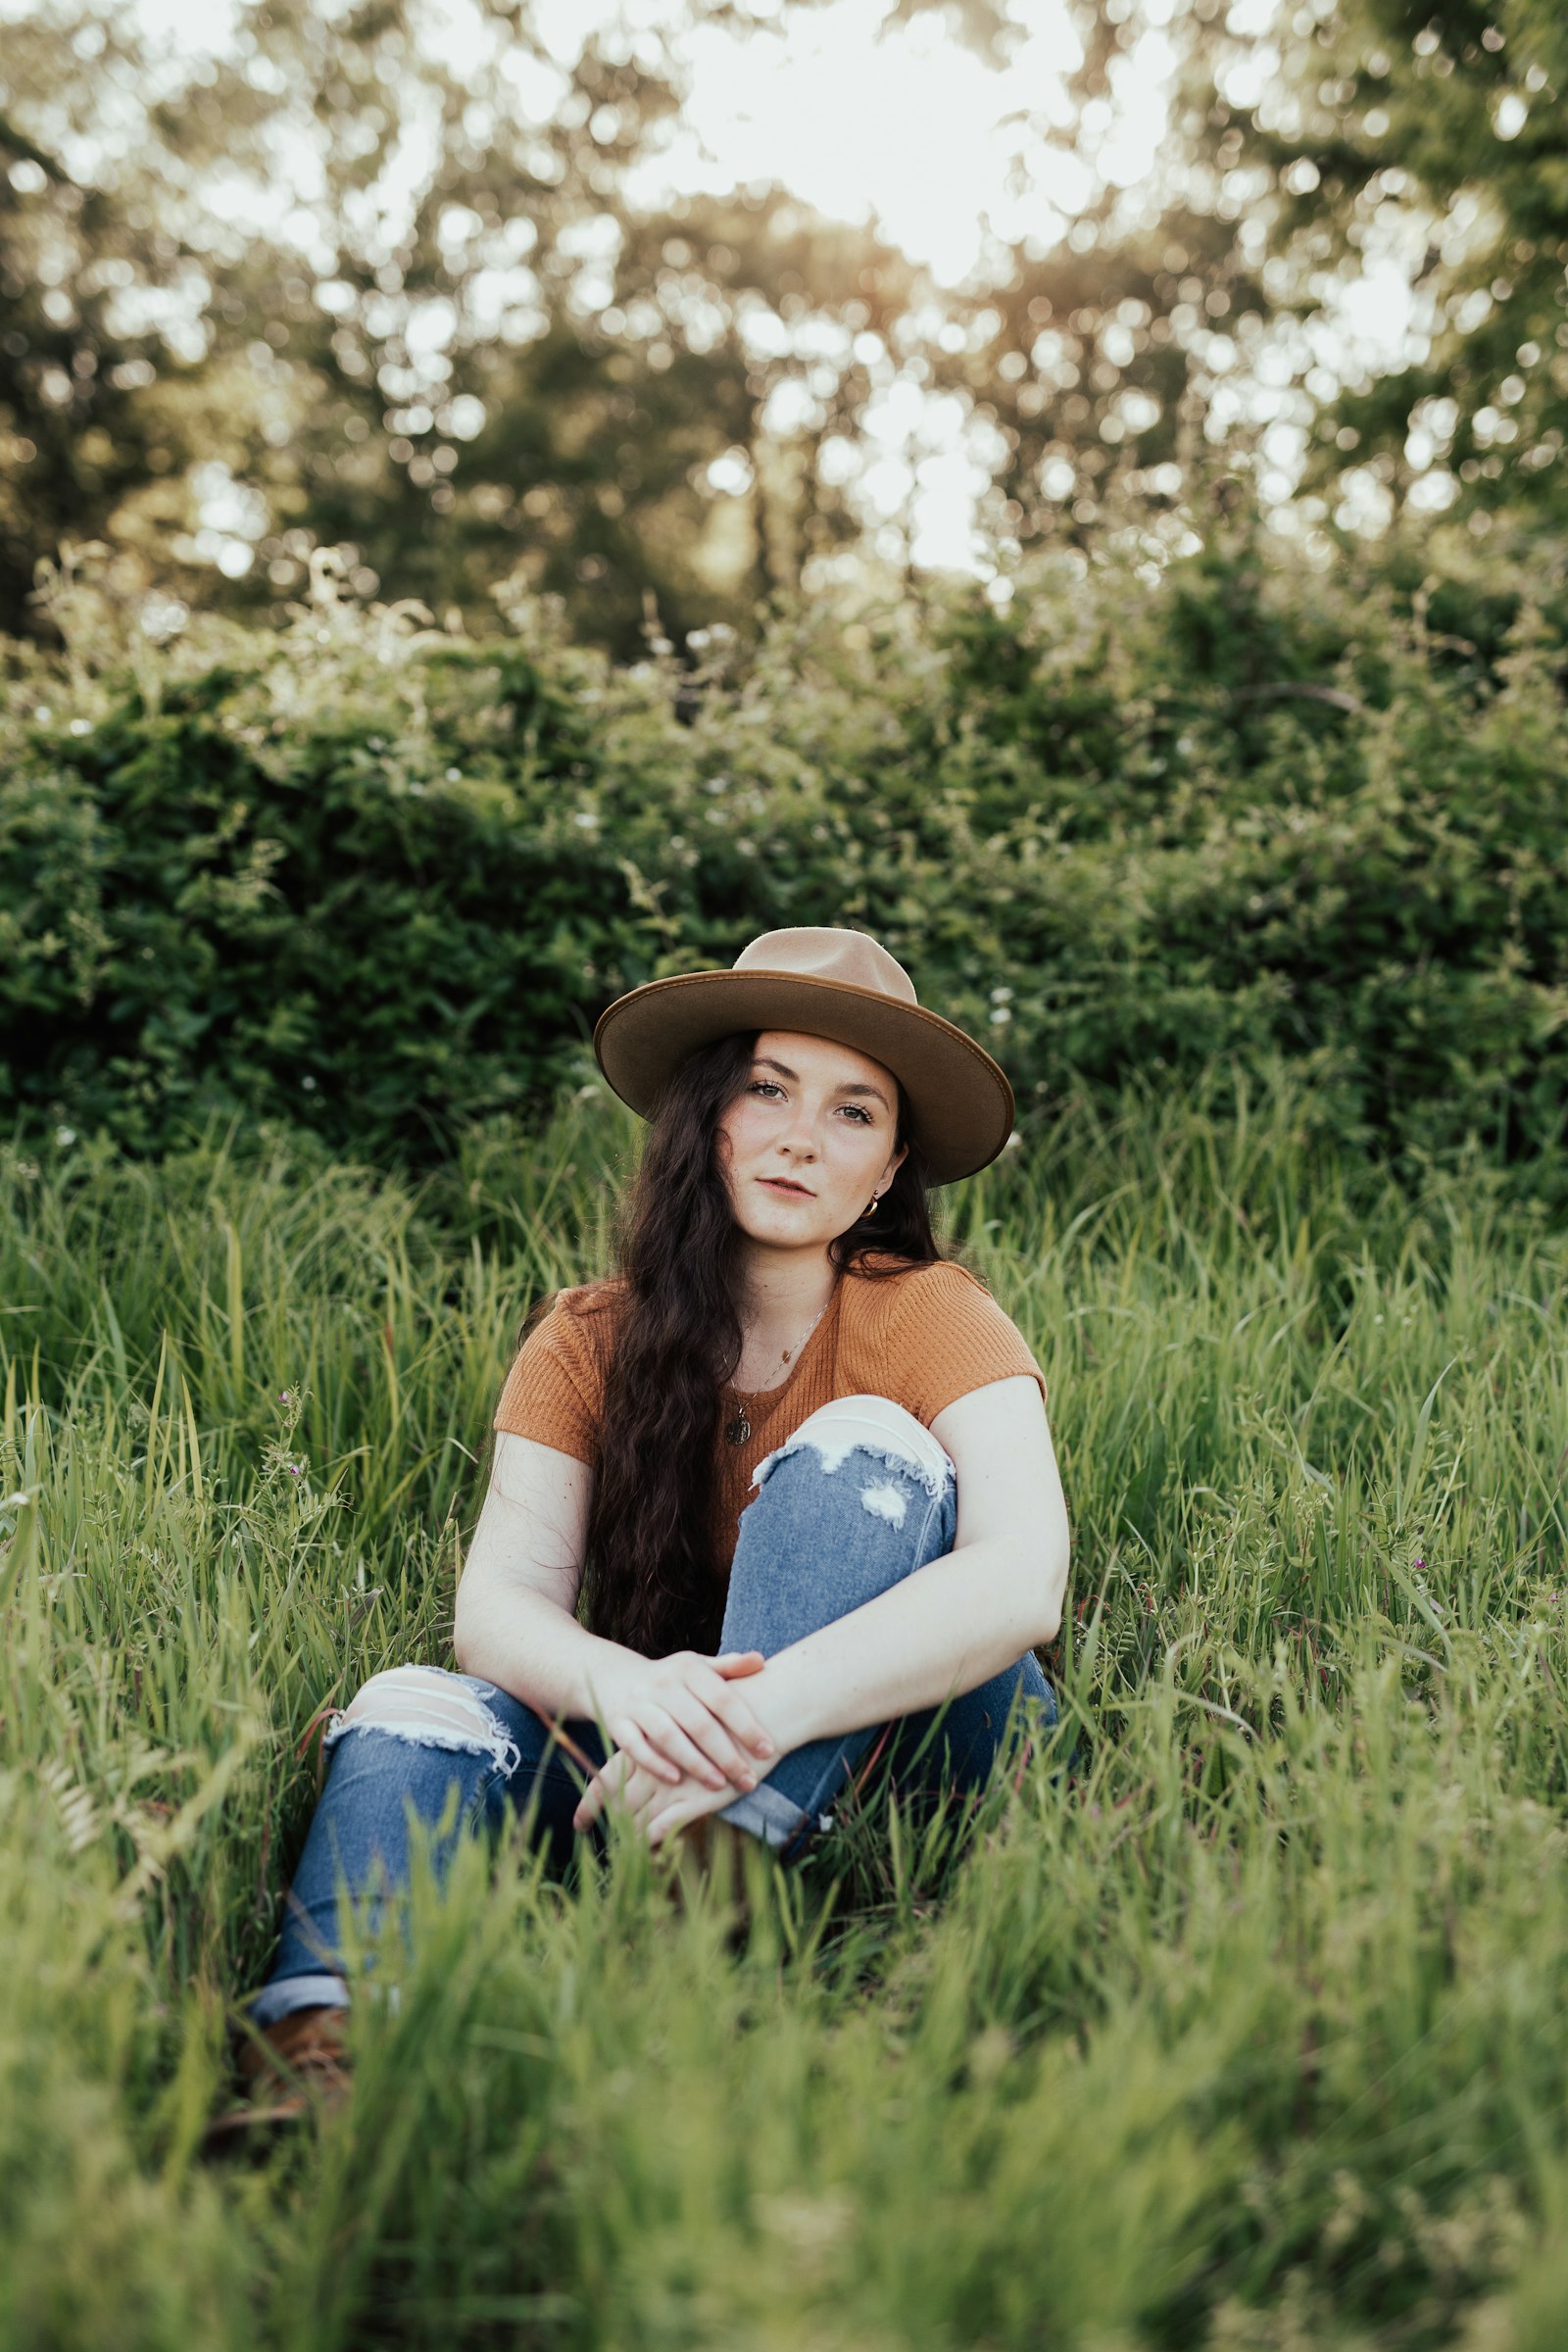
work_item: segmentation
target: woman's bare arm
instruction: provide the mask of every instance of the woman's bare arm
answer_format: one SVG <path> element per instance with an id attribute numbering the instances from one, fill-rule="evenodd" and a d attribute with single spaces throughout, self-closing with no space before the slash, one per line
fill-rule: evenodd
<path id="1" fill-rule="evenodd" d="M 956 1548 L 854 1612 L 772 1656 L 750 1690 L 755 1710 L 785 1751 L 817 1737 L 847 1732 L 942 1702 L 1004 1670 L 1026 1650 L 1052 1641 L 1059 1630 L 1069 1564 L 1068 1517 L 1043 1399 L 1034 1381 L 1020 1376 L 994 1383 L 956 1401 L 933 1423 L 933 1434 L 954 1460 L 957 1474 L 958 1513 Z"/>
<path id="2" fill-rule="evenodd" d="M 933 1433 L 955 1462 L 959 1484 L 956 1547 L 865 1605 L 770 1657 L 748 1690 L 758 1716 L 782 1751 L 938 1704 L 992 1678 L 1059 1631 L 1070 1555 L 1067 1514 L 1043 1401 L 1035 1382 L 1022 1376 L 990 1385 L 956 1402 L 933 1423 Z M 577 1809 L 577 1826 L 586 1826 L 609 1800 L 636 1816 L 654 1842 L 728 1800 L 685 1777 L 676 1788 L 658 1788 L 622 1759 L 612 1758 Z"/>
<path id="3" fill-rule="evenodd" d="M 574 1457 L 526 1439 L 498 1432 L 489 1486 L 458 1589 L 454 1642 L 460 1669 L 487 1679 L 549 1717 L 590 1715 L 589 1687 L 596 1651 L 612 1646 L 596 1642 L 575 1620 L 591 1489 L 591 1471 Z"/>
<path id="4" fill-rule="evenodd" d="M 602 1724 L 616 1746 L 663 1781 L 678 1782 L 683 1772 L 727 1793 L 756 1785 L 755 1759 L 772 1757 L 774 1744 L 736 1686 L 761 1669 L 758 1653 L 713 1661 L 687 1650 L 656 1661 L 587 1632 L 574 1617 L 582 1571 L 591 1489 L 590 1469 L 567 1454 L 518 1436 L 498 1432 L 489 1488 L 459 1587 L 454 1639 L 459 1668 L 495 1684 L 552 1722 L 581 1718 Z"/>

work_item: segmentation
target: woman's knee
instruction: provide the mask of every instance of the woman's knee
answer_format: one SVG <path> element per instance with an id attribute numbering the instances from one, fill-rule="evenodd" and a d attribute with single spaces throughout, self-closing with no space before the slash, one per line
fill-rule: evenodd
<path id="1" fill-rule="evenodd" d="M 409 1665 L 388 1669 L 369 1678 L 348 1706 L 330 1720 L 324 1744 L 329 1749 L 350 1735 L 374 1731 L 411 1744 L 483 1755 L 510 1774 L 516 1770 L 520 1759 L 515 1723 L 508 1720 L 517 1712 L 517 1705 L 486 1683 L 430 1666 Z"/>
<path id="2" fill-rule="evenodd" d="M 884 1396 L 866 1394 L 835 1399 L 811 1413 L 761 1467 L 757 1478 L 761 1487 L 774 1466 L 792 1454 L 808 1448 L 816 1455 L 823 1470 L 831 1476 L 856 1450 L 867 1454 L 883 1466 L 905 1468 L 934 1497 L 941 1495 L 956 1476 L 953 1462 L 930 1431 L 906 1408 Z"/>
<path id="3" fill-rule="evenodd" d="M 849 1494 L 858 1495 L 859 1509 L 897 1529 L 929 1529 L 931 1518 L 952 1516 L 957 1494 L 953 1463 L 928 1429 L 890 1397 L 837 1397 L 810 1415 L 756 1471 L 757 1501 L 791 1512 L 797 1507 L 814 1510 L 815 1480 L 800 1481 L 800 1471 L 773 1484 L 785 1464 L 814 1463 L 827 1489 L 842 1489 L 842 1507 L 849 1507 Z"/>
<path id="4" fill-rule="evenodd" d="M 758 1492 L 743 1514 L 721 1635 L 724 1649 L 760 1647 L 766 1655 L 857 1608 L 951 1547 L 956 1526 L 956 1491 L 952 1461 L 921 1425 L 885 1397 L 863 1396 L 841 1399 L 813 1414 L 759 1468 Z"/>

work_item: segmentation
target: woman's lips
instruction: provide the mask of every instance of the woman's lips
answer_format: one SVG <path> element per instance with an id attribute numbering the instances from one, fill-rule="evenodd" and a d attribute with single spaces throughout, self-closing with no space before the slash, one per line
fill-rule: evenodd
<path id="1" fill-rule="evenodd" d="M 808 1189 L 789 1180 L 777 1179 L 763 1179 L 759 1180 L 766 1188 L 792 1197 L 808 1199 L 816 1197 Z"/>

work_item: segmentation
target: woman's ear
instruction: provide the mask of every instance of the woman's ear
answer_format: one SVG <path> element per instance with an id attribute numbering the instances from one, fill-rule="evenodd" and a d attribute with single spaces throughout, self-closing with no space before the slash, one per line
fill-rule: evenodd
<path id="1" fill-rule="evenodd" d="M 885 1194 L 898 1171 L 907 1157 L 907 1146 L 901 1144 L 890 1156 L 877 1187 L 878 1194 Z"/>

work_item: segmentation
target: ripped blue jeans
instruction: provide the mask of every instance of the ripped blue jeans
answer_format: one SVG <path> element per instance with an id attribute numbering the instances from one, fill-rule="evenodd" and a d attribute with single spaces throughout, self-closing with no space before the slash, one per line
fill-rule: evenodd
<path id="1" fill-rule="evenodd" d="M 570 1821 L 586 1776 L 549 1725 L 522 1701 L 482 1679 L 414 1665 L 375 1675 L 327 1732 L 330 1767 L 288 1899 L 286 1921 L 272 1972 L 249 2011 L 263 2028 L 303 2007 L 345 2003 L 337 1916 L 341 1888 L 360 1903 L 394 1900 L 409 1881 L 411 1823 L 432 1830 L 455 1813 L 455 1825 L 435 1848 L 437 1867 L 464 1830 L 501 1830 L 511 1809 L 529 1812 L 533 1835 L 564 1865 L 575 1842 Z M 926 1428 L 887 1398 L 840 1398 L 816 1412 L 758 1471 L 758 1492 L 741 1518 L 720 1642 L 721 1650 L 774 1653 L 852 1612 L 954 1546 L 957 1501 L 953 1464 Z M 833 1797 L 869 1748 L 880 1741 L 902 1786 L 980 1788 L 1004 1749 L 1055 1722 L 1055 1701 L 1033 1653 L 939 1709 L 809 1742 L 788 1753 L 754 1790 L 738 1795 L 722 1815 L 790 1857 L 828 1822 Z M 597 1768 L 607 1752 L 597 1725 L 574 1721 L 564 1727 L 571 1748 Z"/>

